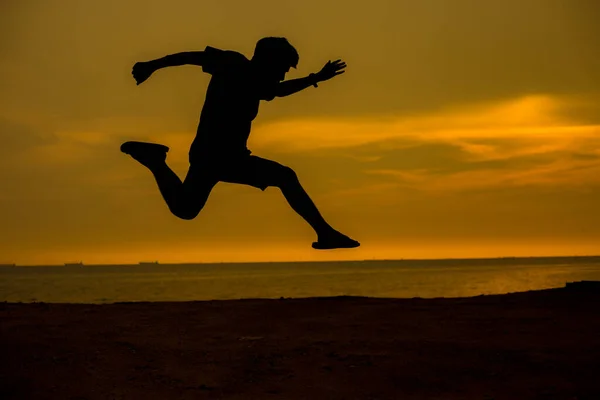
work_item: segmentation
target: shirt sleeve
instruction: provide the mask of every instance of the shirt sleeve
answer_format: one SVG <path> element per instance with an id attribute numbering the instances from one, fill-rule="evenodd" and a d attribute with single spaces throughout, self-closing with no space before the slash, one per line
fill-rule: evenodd
<path id="1" fill-rule="evenodd" d="M 203 53 L 205 55 L 202 67 L 203 71 L 212 75 L 219 74 L 232 69 L 239 63 L 239 60 L 236 53 L 232 51 L 218 49 L 207 45 Z"/>

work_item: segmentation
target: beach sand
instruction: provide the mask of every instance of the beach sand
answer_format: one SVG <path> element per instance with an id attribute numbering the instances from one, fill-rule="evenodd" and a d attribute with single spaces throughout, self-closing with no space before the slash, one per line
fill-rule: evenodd
<path id="1" fill-rule="evenodd" d="M 0 303 L 2 359 L 0 371 L 0 399 L 306 399 L 600 399 L 600 292 L 564 288 L 520 293 L 453 299 L 382 299 L 358 297 L 208 301 L 199 302 L 88 304 Z"/>

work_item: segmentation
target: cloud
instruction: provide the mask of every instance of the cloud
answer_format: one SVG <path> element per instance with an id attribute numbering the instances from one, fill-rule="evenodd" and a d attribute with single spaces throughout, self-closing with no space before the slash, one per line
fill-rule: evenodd
<path id="1" fill-rule="evenodd" d="M 505 185 L 550 184 L 561 185 L 598 184 L 597 171 L 600 160 L 600 131 L 598 125 L 585 125 L 563 114 L 563 110 L 583 103 L 564 98 L 539 95 L 519 98 L 504 102 L 447 108 L 438 112 L 407 117 L 382 116 L 347 119 L 333 118 L 311 118 L 280 121 L 256 125 L 250 140 L 250 146 L 256 154 L 274 158 L 285 164 L 303 170 L 303 176 L 311 180 L 318 193 L 359 187 L 392 183 L 424 190 L 458 190 Z M 187 169 L 187 155 L 194 133 L 170 131 L 164 123 L 157 126 L 153 118 L 136 120 L 115 117 L 107 120 L 99 119 L 86 130 L 67 127 L 45 136 L 27 130 L 25 126 L 10 127 L 6 121 L 0 121 L 0 131 L 22 131 L 12 137 L 13 147 L 21 150 L 20 162 L 42 168 L 76 168 L 103 182 L 116 182 L 145 173 L 117 150 L 123 140 L 145 140 L 163 143 L 171 147 L 168 162 L 183 175 Z"/>
<path id="2" fill-rule="evenodd" d="M 15 157 L 23 152 L 42 145 L 48 145 L 56 142 L 56 139 L 51 132 L 45 132 L 23 122 L 19 122 L 6 118 L 0 117 L 0 156 L 5 160 L 6 157 Z"/>
<path id="3" fill-rule="evenodd" d="M 446 192 L 486 188 L 520 186 L 533 186 L 544 185 L 556 187 L 568 187 L 593 185 L 600 185 L 600 163 L 597 159 L 592 161 L 578 162 L 562 158 L 556 161 L 541 163 L 527 169 L 516 168 L 509 164 L 501 169 L 478 169 L 478 165 L 474 165 L 468 170 L 443 174 L 433 174 L 427 170 L 404 171 L 400 170 L 370 170 L 369 173 L 393 177 L 404 186 L 409 186 L 420 190 L 436 192 Z"/>
<path id="4" fill-rule="evenodd" d="M 541 185 L 559 187 L 580 187 L 600 184 L 600 125 L 582 124 L 563 110 L 588 105 L 580 100 L 539 95 L 519 98 L 503 102 L 448 108 L 435 113 L 412 116 L 345 119 L 312 119 L 285 121 L 261 125 L 256 130 L 253 143 L 256 150 L 280 154 L 284 157 L 297 157 L 310 154 L 316 164 L 318 158 L 332 166 L 335 162 L 339 166 L 337 175 L 353 182 L 355 186 L 339 185 L 333 190 L 343 194 L 386 190 L 391 191 L 407 187 L 428 192 L 447 192 L 499 187 L 513 187 L 527 185 Z M 336 173 L 330 166 L 329 174 Z"/>
<path id="5" fill-rule="evenodd" d="M 437 112 L 430 112 L 412 116 L 375 115 L 352 118 L 316 118 L 292 119 L 258 125 L 255 129 L 254 142 L 256 148 L 267 148 L 274 147 L 281 151 L 305 151 L 328 148 L 349 148 L 369 144 L 386 142 L 385 147 L 395 146 L 394 140 L 402 139 L 401 146 L 405 145 L 408 139 L 416 142 L 449 141 L 469 146 L 473 153 L 482 153 L 491 148 L 477 145 L 468 140 L 502 139 L 566 141 L 571 137 L 582 138 L 594 138 L 598 133 L 599 125 L 579 125 L 559 112 L 569 104 L 568 100 L 545 95 L 537 95 L 518 98 L 503 102 L 446 108 Z"/>

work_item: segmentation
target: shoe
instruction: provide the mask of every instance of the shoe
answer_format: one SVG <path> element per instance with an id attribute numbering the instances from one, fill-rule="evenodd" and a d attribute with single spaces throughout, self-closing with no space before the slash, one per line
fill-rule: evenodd
<path id="1" fill-rule="evenodd" d="M 355 248 L 360 246 L 359 242 L 348 237 L 336 231 L 336 232 L 330 235 L 327 235 L 319 238 L 317 242 L 312 243 L 312 248 L 320 250 L 324 250 L 342 248 Z"/>
<path id="2" fill-rule="evenodd" d="M 144 166 L 149 167 L 165 161 L 166 159 L 166 154 L 169 150 L 168 147 L 160 144 L 144 142 L 129 141 L 122 144 L 120 147 L 121 152 L 129 155 Z"/>

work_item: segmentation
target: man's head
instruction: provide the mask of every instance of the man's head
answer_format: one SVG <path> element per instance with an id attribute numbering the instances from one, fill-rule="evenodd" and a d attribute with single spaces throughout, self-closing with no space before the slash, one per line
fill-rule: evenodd
<path id="1" fill-rule="evenodd" d="M 266 37 L 261 39 L 257 42 L 252 60 L 258 67 L 261 73 L 270 79 L 276 79 L 278 82 L 284 80 L 286 74 L 291 67 L 296 68 L 299 60 L 299 55 L 295 48 L 284 37 Z"/>

